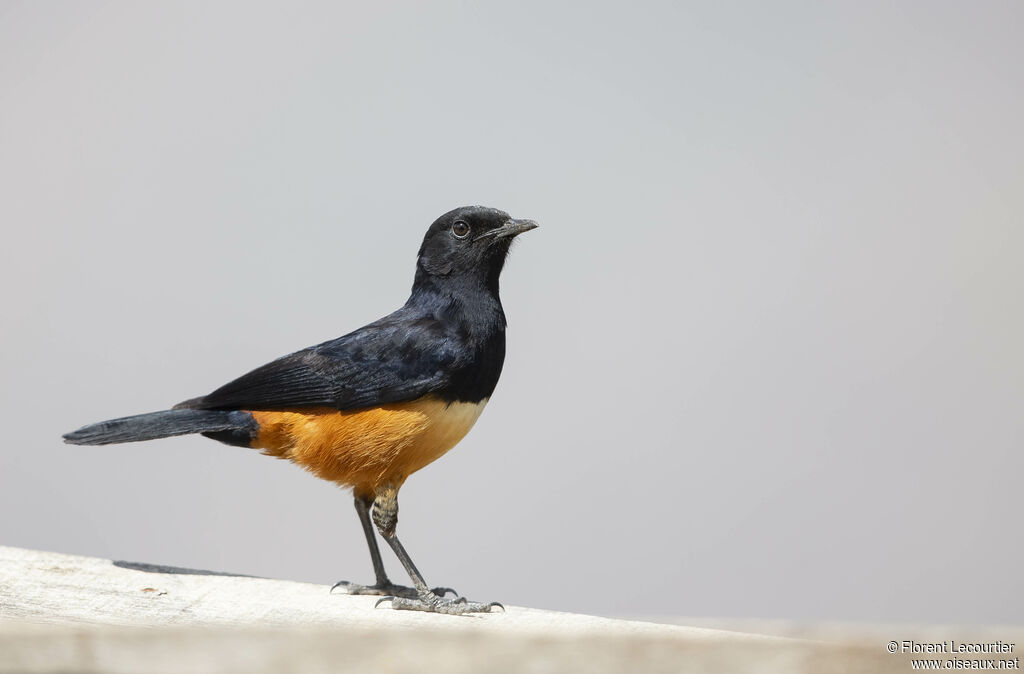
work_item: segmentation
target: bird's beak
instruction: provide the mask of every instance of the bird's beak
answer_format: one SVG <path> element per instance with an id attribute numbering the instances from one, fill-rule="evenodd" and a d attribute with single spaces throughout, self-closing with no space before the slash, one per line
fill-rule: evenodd
<path id="1" fill-rule="evenodd" d="M 515 237 L 520 234 L 538 227 L 537 223 L 531 220 L 523 219 L 510 219 L 501 226 L 482 235 L 478 238 L 491 237 L 496 240 Z"/>

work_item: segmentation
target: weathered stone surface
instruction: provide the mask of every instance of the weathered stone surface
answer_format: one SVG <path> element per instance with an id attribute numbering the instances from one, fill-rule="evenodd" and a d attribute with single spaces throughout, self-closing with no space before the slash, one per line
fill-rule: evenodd
<path id="1" fill-rule="evenodd" d="M 428 672 L 747 672 L 790 674 L 830 672 L 907 672 L 907 659 L 887 655 L 879 642 L 836 644 L 727 630 L 614 619 L 509 606 L 507 612 L 458 617 L 374 608 L 376 598 L 329 593 L 325 586 L 0 547 L 0 672 L 104 672 L 207 673 Z"/>

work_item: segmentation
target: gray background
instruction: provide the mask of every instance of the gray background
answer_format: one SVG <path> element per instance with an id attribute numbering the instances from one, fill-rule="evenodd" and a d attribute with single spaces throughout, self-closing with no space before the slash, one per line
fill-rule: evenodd
<path id="1" fill-rule="evenodd" d="M 456 450 L 412 478 L 403 490 L 400 533 L 428 580 L 482 600 L 602 613 L 943 622 L 1021 622 L 1021 471 L 1024 466 L 1024 321 L 1021 314 L 1024 190 L 1023 4 L 1017 2 L 520 4 L 5 3 L 0 4 L 0 281 L 2 285 L 0 544 L 314 581 L 370 580 L 369 562 L 348 494 L 285 463 L 195 437 L 100 449 L 63 446 L 58 434 L 90 421 L 158 409 L 202 393 L 276 356 L 353 330 L 405 301 L 422 232 L 437 215 L 459 204 L 486 203 L 543 224 L 519 242 L 503 277 L 510 346 L 503 380 L 478 426 Z"/>

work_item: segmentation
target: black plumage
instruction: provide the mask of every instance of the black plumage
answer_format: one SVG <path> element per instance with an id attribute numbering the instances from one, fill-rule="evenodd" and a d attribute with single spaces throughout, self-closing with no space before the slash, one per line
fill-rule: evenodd
<path id="1" fill-rule="evenodd" d="M 237 409 L 272 410 L 321 406 L 345 410 L 417 399 L 429 393 L 450 401 L 477 402 L 491 394 L 499 377 L 504 356 L 504 320 L 496 321 L 485 330 L 475 332 L 465 327 L 474 318 L 467 315 L 461 298 L 415 293 L 407 304 L 392 314 L 342 337 L 290 354 L 258 368 L 202 397 L 179 403 L 178 408 L 210 410 Z M 500 315 L 500 303 L 494 302 L 495 313 Z"/>
<path id="2" fill-rule="evenodd" d="M 442 216 L 428 231 L 421 246 L 412 292 L 406 304 L 391 314 L 346 335 L 285 356 L 256 369 L 202 397 L 180 402 L 175 408 L 206 410 L 244 409 L 269 410 L 322 406 L 345 410 L 412 400 L 431 394 L 451 402 L 478 402 L 492 394 L 500 375 L 505 353 L 505 317 L 498 294 L 498 278 L 512 238 L 517 230 L 477 248 L 480 252 L 466 259 L 466 247 L 448 235 L 453 220 L 465 220 L 476 224 L 477 236 L 484 236 L 509 222 L 522 223 L 497 210 L 475 207 L 458 209 Z"/>
<path id="3" fill-rule="evenodd" d="M 82 445 L 99 445 L 141 441 L 188 434 L 229 432 L 251 438 L 256 429 L 252 416 L 242 411 L 182 410 L 168 410 L 114 419 L 89 425 L 64 436 L 65 442 Z"/>
<path id="4" fill-rule="evenodd" d="M 233 416 L 231 426 L 224 418 L 189 414 L 183 411 L 280 410 L 327 407 L 339 410 L 352 410 L 419 399 L 431 395 L 447 402 L 478 402 L 492 395 L 504 362 L 506 321 L 499 296 L 499 277 L 513 237 L 537 226 L 530 220 L 515 220 L 500 210 L 476 206 L 459 208 L 442 215 L 429 228 L 420 247 L 412 291 L 407 302 L 395 312 L 346 335 L 290 354 L 259 367 L 206 395 L 176 404 L 174 416 L 161 412 L 100 422 L 65 435 L 68 443 L 95 444 L 138 441 L 197 432 L 229 444 L 248 444 L 253 433 L 251 417 Z M 455 232 L 464 226 L 466 231 L 462 237 Z"/>

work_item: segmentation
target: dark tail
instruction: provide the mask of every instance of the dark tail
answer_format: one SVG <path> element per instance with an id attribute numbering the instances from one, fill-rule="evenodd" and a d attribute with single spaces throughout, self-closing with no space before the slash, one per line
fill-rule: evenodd
<path id="1" fill-rule="evenodd" d="M 66 443 L 81 445 L 100 445 L 141 441 L 197 433 L 215 433 L 226 432 L 247 435 L 255 429 L 253 417 L 248 412 L 238 411 L 175 409 L 138 415 L 105 421 L 85 426 L 63 436 Z"/>

